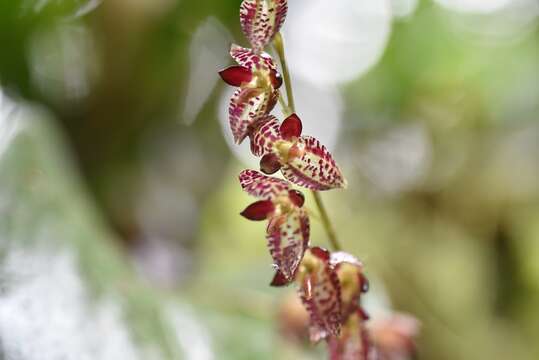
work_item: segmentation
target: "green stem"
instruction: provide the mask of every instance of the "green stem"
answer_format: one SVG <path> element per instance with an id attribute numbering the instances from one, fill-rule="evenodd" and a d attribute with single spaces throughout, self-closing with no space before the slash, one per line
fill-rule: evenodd
<path id="1" fill-rule="evenodd" d="M 281 33 L 277 33 L 274 38 L 273 43 L 280 60 L 283 74 L 283 78 L 285 85 L 287 96 L 288 108 L 291 112 L 295 112 L 295 103 L 292 89 L 290 73 L 289 71 L 284 49 L 284 42 Z"/>
<path id="2" fill-rule="evenodd" d="M 324 228 L 328 236 L 328 238 L 334 251 L 341 251 L 342 247 L 340 243 L 337 238 L 335 230 L 329 217 L 319 192 L 315 191 L 311 191 L 317 205 Z"/>
<path id="3" fill-rule="evenodd" d="M 273 41 L 274 47 L 279 57 L 282 69 L 282 74 L 286 90 L 288 104 L 286 105 L 282 102 L 280 103 L 286 116 L 296 111 L 291 81 L 290 72 L 286 60 L 283 37 L 278 32 Z M 315 200 L 322 223 L 327 235 L 332 248 L 335 251 L 341 251 L 342 247 L 338 239 L 332 223 L 329 217 L 319 192 L 315 191 L 311 191 Z"/>

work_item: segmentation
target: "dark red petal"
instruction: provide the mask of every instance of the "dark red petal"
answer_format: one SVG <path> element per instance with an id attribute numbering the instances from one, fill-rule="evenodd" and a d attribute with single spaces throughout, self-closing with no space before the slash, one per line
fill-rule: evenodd
<path id="1" fill-rule="evenodd" d="M 253 76 L 251 70 L 241 66 L 231 66 L 219 72 L 219 74 L 224 81 L 229 85 L 238 87 L 242 85 L 243 83 L 247 83 L 251 81 Z"/>
<path id="2" fill-rule="evenodd" d="M 280 128 L 280 132 L 283 139 L 288 140 L 301 136 L 302 130 L 302 123 L 299 117 L 294 113 L 284 120 Z"/>
<path id="3" fill-rule="evenodd" d="M 259 221 L 266 220 L 271 213 L 276 209 L 272 201 L 268 200 L 260 200 L 248 206 L 245 210 L 241 212 L 241 215 L 250 220 Z"/>
<path id="4" fill-rule="evenodd" d="M 270 175 L 275 173 L 281 168 L 281 164 L 279 158 L 274 154 L 266 154 L 261 158 L 260 163 L 260 170 L 264 173 Z"/>
<path id="5" fill-rule="evenodd" d="M 361 307 L 360 307 L 357 312 L 364 321 L 366 321 L 370 319 L 370 317 L 366 311 Z"/>
<path id="6" fill-rule="evenodd" d="M 288 182 L 277 178 L 267 176 L 255 170 L 246 169 L 242 171 L 239 176 L 240 185 L 244 191 L 253 196 L 267 200 L 272 199 L 282 194 L 287 193 L 290 188 Z"/>
<path id="7" fill-rule="evenodd" d="M 304 195 L 300 192 L 296 190 L 289 190 L 288 194 L 290 199 L 294 205 L 299 206 L 297 207 L 302 207 L 305 201 L 305 199 Z"/>
<path id="8" fill-rule="evenodd" d="M 325 261 L 329 261 L 330 257 L 330 252 L 326 249 L 319 247 L 312 247 L 311 249 L 310 247 L 310 252 L 321 260 Z"/>
<path id="9" fill-rule="evenodd" d="M 275 88 L 273 89 L 278 89 L 282 86 L 283 82 L 283 79 L 281 75 L 278 71 L 274 70 L 271 70 L 270 73 L 270 78 L 272 85 Z"/>
<path id="10" fill-rule="evenodd" d="M 242 30 L 255 50 L 260 51 L 266 46 L 280 29 L 285 19 L 287 12 L 287 0 L 243 0 L 240 6 L 240 22 Z"/>
<path id="11" fill-rule="evenodd" d="M 281 271 L 277 270 L 270 284 L 270 286 L 277 287 L 281 287 L 289 285 L 291 281 L 285 277 L 285 276 Z"/>

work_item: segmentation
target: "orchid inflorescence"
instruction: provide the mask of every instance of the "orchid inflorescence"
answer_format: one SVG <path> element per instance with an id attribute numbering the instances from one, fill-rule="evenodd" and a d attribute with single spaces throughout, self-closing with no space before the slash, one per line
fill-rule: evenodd
<path id="1" fill-rule="evenodd" d="M 283 105 L 284 111 L 288 116 L 281 122 L 270 113 L 280 99 L 280 87 L 290 78 L 281 75 L 273 58 L 263 50 L 276 38 L 280 40 L 280 31 L 287 13 L 287 0 L 243 0 L 240 9 L 241 28 L 250 43 L 251 49 L 232 44 L 230 54 L 237 64 L 218 73 L 226 83 L 237 88 L 229 103 L 229 123 L 235 141 L 238 145 L 248 138 L 252 154 L 260 158 L 260 172 L 255 170 L 245 170 L 240 173 L 239 180 L 244 191 L 259 199 L 247 207 L 241 214 L 248 219 L 256 221 L 267 220 L 266 237 L 276 271 L 271 286 L 284 286 L 295 282 L 299 289 L 299 295 L 310 316 L 310 337 L 313 342 L 327 340 L 331 360 L 373 359 L 375 355 L 364 323 L 369 318 L 360 305 L 361 295 L 368 291 L 368 282 L 365 276 L 362 263 L 352 255 L 338 250 L 334 252 L 310 245 L 310 229 L 309 212 L 304 208 L 305 196 L 292 185 L 308 188 L 317 196 L 316 192 L 347 187 L 341 171 L 326 147 L 313 137 L 302 135 L 302 121 L 294 111 L 290 84 L 286 84 L 288 105 Z M 287 71 L 283 56 L 282 42 L 273 41 L 286 76 Z M 280 171 L 285 180 L 269 176 Z M 320 211 L 325 213 L 317 200 Z"/>

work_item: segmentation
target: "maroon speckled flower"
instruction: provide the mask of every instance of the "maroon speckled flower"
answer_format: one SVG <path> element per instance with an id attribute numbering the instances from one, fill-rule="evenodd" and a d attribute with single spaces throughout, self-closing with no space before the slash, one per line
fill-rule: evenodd
<path id="1" fill-rule="evenodd" d="M 229 85 L 238 87 L 231 100 L 229 106 L 229 121 L 235 142 L 239 144 L 249 135 L 255 122 L 259 119 L 267 115 L 274 107 L 278 99 L 279 94 L 278 90 L 282 83 L 282 79 L 276 68 L 274 61 L 268 54 L 264 53 L 257 54 L 253 50 L 236 45 L 232 45 L 230 52 L 231 57 L 240 65 L 230 67 L 224 70 L 219 73 L 222 79 Z"/>
<path id="2" fill-rule="evenodd" d="M 403 360 L 412 359 L 416 351 L 416 347 L 415 338 L 417 337 L 421 325 L 418 319 L 411 315 L 397 312 L 375 318 L 370 323 L 368 327 L 377 356 L 377 360 Z"/>
<path id="3" fill-rule="evenodd" d="M 371 353 L 372 354 L 369 336 L 365 326 L 365 320 L 362 313 L 359 311 L 354 312 L 356 313 L 351 314 L 343 325 L 341 333 L 338 337 L 332 337 L 328 339 L 329 357 L 330 360 L 363 360 L 372 359 Z"/>
<path id="4" fill-rule="evenodd" d="M 368 317 L 364 310 L 360 307 L 360 295 L 368 290 L 368 282 L 363 273 L 363 266 L 361 262 L 352 255 L 344 252 L 336 252 L 331 255 L 330 262 L 338 277 L 341 290 L 342 316 L 342 330 L 339 336 L 329 337 L 328 341 L 330 357 L 331 360 L 367 360 L 371 350 L 370 342 L 365 324 Z"/>
<path id="5" fill-rule="evenodd" d="M 341 288 L 339 282 L 338 276 L 330 262 L 330 252 L 319 247 L 312 247 L 307 250 L 305 254 L 298 273 L 297 280 L 300 287 L 299 294 L 310 316 L 311 321 L 310 326 L 310 335 L 311 341 L 316 342 L 321 340 L 329 336 L 339 336 L 342 322 L 342 311 Z"/>
<path id="6" fill-rule="evenodd" d="M 346 182 L 341 171 L 327 149 L 316 139 L 310 136 L 302 136 L 302 122 L 295 113 L 287 118 L 280 125 L 275 117 L 269 116 L 260 119 L 255 125 L 251 134 L 251 151 L 257 156 L 262 156 L 260 164 L 262 171 L 268 175 L 280 170 L 286 179 L 298 185 L 317 191 L 346 187 Z"/>
<path id="7" fill-rule="evenodd" d="M 304 198 L 301 193 L 290 188 L 289 183 L 283 180 L 270 177 L 253 170 L 245 170 L 240 173 L 239 177 L 242 188 L 251 195 L 262 199 L 246 207 L 246 209 L 240 214 L 250 220 L 268 220 L 266 237 L 268 241 L 268 246 L 273 259 L 277 274 L 279 285 L 283 285 L 293 280 L 299 265 L 308 246 L 310 229 L 308 213 L 303 208 Z"/>
<path id="8" fill-rule="evenodd" d="M 241 27 L 245 35 L 248 39 L 255 51 L 259 52 L 268 44 L 279 30 L 284 22 L 287 12 L 287 0 L 245 0 L 241 3 L 240 12 L 240 17 Z"/>

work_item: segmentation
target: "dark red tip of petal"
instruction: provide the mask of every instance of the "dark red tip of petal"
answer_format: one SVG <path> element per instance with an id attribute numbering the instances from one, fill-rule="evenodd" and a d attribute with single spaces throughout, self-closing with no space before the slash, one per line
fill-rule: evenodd
<path id="1" fill-rule="evenodd" d="M 278 89 L 282 86 L 283 82 L 283 79 L 280 73 L 274 70 L 273 69 L 270 73 L 270 78 L 272 85 L 274 89 Z"/>
<path id="2" fill-rule="evenodd" d="M 274 205 L 272 201 L 268 200 L 262 200 L 254 203 L 250 205 L 243 211 L 239 214 L 250 220 L 257 221 L 266 220 L 269 214 L 271 214 L 274 210 Z"/>
<path id="3" fill-rule="evenodd" d="M 280 128 L 280 132 L 282 137 L 286 140 L 292 139 L 293 138 L 297 138 L 301 135 L 302 131 L 302 123 L 299 117 L 294 113 L 284 120 Z"/>
<path id="4" fill-rule="evenodd" d="M 300 192 L 296 190 L 289 190 L 288 194 L 290 199 L 296 206 L 301 207 L 302 207 L 305 201 L 304 195 Z"/>
<path id="5" fill-rule="evenodd" d="M 290 282 L 284 275 L 281 271 L 277 270 L 271 283 L 270 282 L 270 286 L 277 287 L 281 287 L 289 285 Z"/>
<path id="6" fill-rule="evenodd" d="M 319 247 L 314 247 L 310 248 L 310 250 L 313 255 L 324 261 L 329 261 L 330 257 L 330 252 L 326 249 Z"/>
<path id="7" fill-rule="evenodd" d="M 357 311 L 362 320 L 366 321 L 370 319 L 370 317 L 365 310 L 361 307 L 357 310 Z"/>
<path id="8" fill-rule="evenodd" d="M 275 173 L 281 168 L 281 164 L 278 157 L 274 154 L 266 154 L 261 158 L 260 163 L 260 170 L 264 173 L 268 175 L 274 174 Z"/>
<path id="9" fill-rule="evenodd" d="M 244 67 L 240 66 L 231 66 L 219 72 L 219 74 L 224 81 L 229 85 L 239 87 L 243 83 L 251 81 L 252 77 L 252 72 L 248 69 Z"/>
<path id="10" fill-rule="evenodd" d="M 369 291 L 370 285 L 369 281 L 362 273 L 360 276 L 360 281 L 361 291 L 362 293 L 366 293 Z"/>

